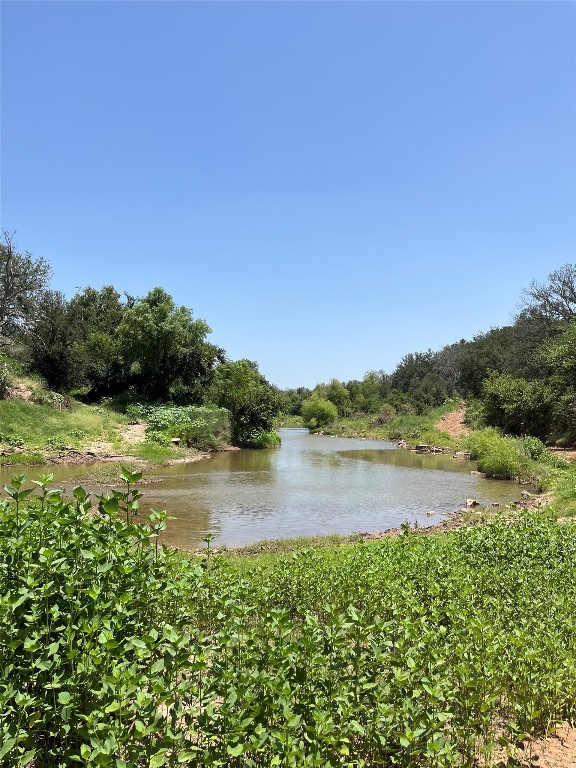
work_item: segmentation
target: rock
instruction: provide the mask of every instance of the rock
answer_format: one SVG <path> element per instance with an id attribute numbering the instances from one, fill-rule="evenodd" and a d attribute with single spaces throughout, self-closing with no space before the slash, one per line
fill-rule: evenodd
<path id="1" fill-rule="evenodd" d="M 492 505 L 492 507 L 499 507 L 500 505 L 501 504 L 497 502 L 493 502 Z"/>
<path id="2" fill-rule="evenodd" d="M 485 473 L 475 470 L 473 470 L 470 472 L 471 476 L 485 477 Z"/>
<path id="3" fill-rule="evenodd" d="M 426 514 L 427 517 L 431 517 L 435 515 L 436 513 L 433 511 L 428 511 Z"/>
<path id="4" fill-rule="evenodd" d="M 479 505 L 479 503 L 477 500 L 473 499 L 467 499 L 466 504 L 467 508 L 469 508 L 474 507 Z"/>

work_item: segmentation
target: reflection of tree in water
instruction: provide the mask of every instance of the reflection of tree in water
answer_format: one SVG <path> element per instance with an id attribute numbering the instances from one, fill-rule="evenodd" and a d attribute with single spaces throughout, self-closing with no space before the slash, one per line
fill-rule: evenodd
<path id="1" fill-rule="evenodd" d="M 236 472 L 269 472 L 273 470 L 277 456 L 278 449 L 244 449 L 237 451 L 228 451 L 215 454 L 209 459 L 211 472 L 217 471 Z M 197 466 L 197 471 L 202 472 L 204 464 L 201 461 Z"/>
<path id="2" fill-rule="evenodd" d="M 472 467 L 469 462 L 453 459 L 450 455 L 442 454 L 422 454 L 406 450 L 362 450 L 342 451 L 338 454 L 343 458 L 359 460 L 406 468 L 462 472 L 469 473 Z"/>

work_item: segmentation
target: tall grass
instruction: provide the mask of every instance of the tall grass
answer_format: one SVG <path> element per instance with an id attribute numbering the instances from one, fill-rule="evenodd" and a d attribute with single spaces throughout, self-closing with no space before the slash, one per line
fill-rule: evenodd
<path id="1" fill-rule="evenodd" d="M 554 468 L 568 467 L 567 462 L 555 456 L 535 437 L 518 438 L 501 434 L 496 428 L 489 427 L 471 433 L 462 443 L 470 450 L 472 458 L 477 460 L 479 470 L 485 473 L 488 477 L 519 480 L 533 483 L 541 487 L 549 482 Z"/>
<path id="2" fill-rule="evenodd" d="M 335 424 L 331 425 L 323 431 L 333 434 L 340 434 L 344 436 L 358 436 L 395 441 L 403 439 L 411 443 L 424 443 L 435 446 L 455 448 L 458 444 L 448 433 L 438 430 L 435 426 L 442 416 L 455 410 L 457 406 L 456 401 L 449 401 L 445 404 L 429 410 L 423 414 L 397 414 L 382 424 L 379 414 L 353 417 L 339 419 Z"/>

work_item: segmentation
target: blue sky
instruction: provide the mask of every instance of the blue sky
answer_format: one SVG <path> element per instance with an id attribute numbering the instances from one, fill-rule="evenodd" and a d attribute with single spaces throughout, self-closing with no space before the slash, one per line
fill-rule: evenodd
<path id="1" fill-rule="evenodd" d="M 53 286 L 72 296 L 77 287 L 107 285 L 140 296 L 159 284 L 213 328 L 211 339 L 226 349 L 231 359 L 255 359 L 266 377 L 280 387 L 314 386 L 318 381 L 360 379 L 368 369 L 392 370 L 404 354 L 441 346 L 509 322 L 523 287 L 576 258 L 576 3 L 556 2 L 1 2 L 2 80 L 1 227 L 15 232 L 19 248 L 47 258 L 53 269 Z"/>

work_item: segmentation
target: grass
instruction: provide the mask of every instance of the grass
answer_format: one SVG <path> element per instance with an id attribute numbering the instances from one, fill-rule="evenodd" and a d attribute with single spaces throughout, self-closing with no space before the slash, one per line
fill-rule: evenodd
<path id="1" fill-rule="evenodd" d="M 21 465 L 41 465 L 45 463 L 45 457 L 38 453 L 31 454 L 20 452 L 15 452 L 8 455 L 0 456 L 0 466 Z"/>
<path id="2" fill-rule="evenodd" d="M 113 426 L 118 420 L 117 415 L 113 415 L 104 409 L 97 409 L 78 404 L 71 410 L 59 410 L 50 406 L 36 404 L 14 399 L 0 401 L 0 423 L 1 441 L 7 444 L 20 442 L 28 448 L 57 449 L 67 445 L 77 446 L 90 440 L 114 438 Z"/>
<path id="3" fill-rule="evenodd" d="M 461 443 L 471 452 L 471 457 L 477 460 L 478 468 L 489 477 L 505 479 L 513 479 L 534 484 L 540 491 L 549 487 L 558 473 L 569 468 L 569 463 L 547 450 L 541 442 L 534 438 L 519 438 L 501 434 L 496 428 L 488 427 L 471 433 Z"/>
<path id="4" fill-rule="evenodd" d="M 431 409 L 422 415 L 410 414 L 401 414 L 384 424 L 379 424 L 377 416 L 366 415 L 359 418 L 343 418 L 323 430 L 325 433 L 346 436 L 397 441 L 402 439 L 412 444 L 423 443 L 433 446 L 454 449 L 459 445 L 448 433 L 436 429 L 435 425 L 442 416 L 455 410 L 460 401 L 448 401 L 444 405 Z"/>
<path id="5" fill-rule="evenodd" d="M 576 466 L 572 465 L 566 469 L 554 472 L 548 481 L 548 487 L 552 490 L 553 496 L 553 502 L 546 510 L 547 514 L 553 518 L 576 516 Z"/>
<path id="6" fill-rule="evenodd" d="M 157 443 L 143 442 L 131 446 L 128 450 L 129 454 L 151 464 L 162 464 L 172 459 L 178 458 L 182 458 L 186 456 L 186 450 L 182 448 L 177 448 L 170 446 L 164 446 Z"/>
<path id="7" fill-rule="evenodd" d="M 125 462 L 112 462 L 96 466 L 74 477 L 74 482 L 78 484 L 93 485 L 100 485 L 117 486 L 121 485 L 120 474 L 123 469 L 133 472 L 139 471 L 141 467 L 138 463 Z"/>

